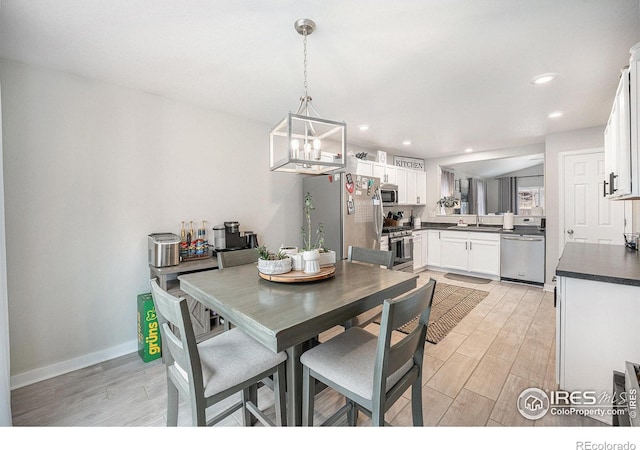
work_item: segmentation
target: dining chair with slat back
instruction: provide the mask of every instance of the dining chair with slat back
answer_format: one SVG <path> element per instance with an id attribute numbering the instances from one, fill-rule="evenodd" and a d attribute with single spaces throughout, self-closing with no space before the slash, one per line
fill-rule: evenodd
<path id="1" fill-rule="evenodd" d="M 223 252 L 217 252 L 218 269 L 220 270 L 231 267 L 248 264 L 256 263 L 258 260 L 258 254 L 256 248 L 248 248 L 250 249 L 245 249 Z M 231 328 L 231 324 L 227 318 L 224 318 L 224 330 L 227 331 Z"/>
<path id="2" fill-rule="evenodd" d="M 241 265 L 255 263 L 258 261 L 258 254 L 256 248 L 249 248 L 247 249 L 243 249 L 224 252 L 217 252 L 218 269 L 223 269 L 227 267 L 231 267 Z"/>
<path id="3" fill-rule="evenodd" d="M 393 265 L 393 252 L 359 247 L 349 246 L 347 260 L 351 262 L 357 262 L 386 267 L 387 269 L 391 269 Z M 343 326 L 346 328 L 353 326 L 363 327 L 380 318 L 382 310 L 382 304 L 356 316 Z"/>
<path id="4" fill-rule="evenodd" d="M 411 386 L 411 399 L 413 426 L 423 426 L 422 401 L 422 369 L 426 334 L 436 282 L 431 278 L 428 283 L 402 296 L 384 302 L 380 330 L 377 336 L 359 327 L 353 327 L 325 342 L 303 353 L 300 359 L 303 366 L 303 408 L 302 415 L 303 425 L 312 426 L 314 417 L 314 401 L 316 380 L 345 396 L 347 401 L 344 406 L 325 421 L 323 425 L 332 425 L 346 412 L 349 425 L 356 425 L 358 410 L 372 417 L 373 426 L 384 426 L 384 414 Z M 392 341 L 392 332 L 413 319 L 418 320 L 415 329 L 398 341 Z"/>
<path id="5" fill-rule="evenodd" d="M 200 426 L 216 424 L 239 409 L 243 410 L 242 418 L 244 426 L 250 424 L 256 419 L 267 427 L 274 424 L 257 406 L 257 385 L 263 378 L 274 376 L 274 396 L 276 416 L 275 425 L 286 424 L 285 381 L 285 365 L 287 358 L 286 352 L 274 353 L 238 328 L 216 335 L 197 344 L 193 329 L 186 299 L 175 297 L 161 288 L 155 278 L 150 282 L 162 340 L 162 351 L 166 367 L 167 387 L 167 426 L 177 426 L 179 397 L 183 395 L 191 405 L 192 424 Z M 238 393 L 242 394 L 239 400 L 207 420 L 207 409 Z"/>

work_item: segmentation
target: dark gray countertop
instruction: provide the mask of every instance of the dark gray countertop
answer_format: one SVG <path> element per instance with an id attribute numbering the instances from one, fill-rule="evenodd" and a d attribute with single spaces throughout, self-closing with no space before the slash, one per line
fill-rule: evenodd
<path id="1" fill-rule="evenodd" d="M 640 252 L 629 250 L 623 245 L 592 244 L 578 243 L 568 243 L 565 247 L 556 269 L 556 275 L 559 276 L 628 285 L 640 286 Z"/>
<path id="2" fill-rule="evenodd" d="M 545 236 L 545 230 L 539 230 L 537 226 L 515 226 L 513 230 L 504 230 L 498 225 L 482 225 L 478 227 L 474 225 L 469 225 L 465 227 L 460 227 L 453 223 L 422 222 L 422 226 L 414 231 L 427 230 L 450 230 L 459 231 L 482 232 L 489 232 L 513 235 L 524 235 Z"/>

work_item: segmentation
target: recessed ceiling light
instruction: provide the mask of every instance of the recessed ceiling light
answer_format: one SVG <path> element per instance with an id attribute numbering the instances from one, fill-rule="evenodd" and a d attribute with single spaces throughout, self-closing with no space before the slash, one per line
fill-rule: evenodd
<path id="1" fill-rule="evenodd" d="M 409 140 L 405 140 L 401 143 L 406 146 L 407 146 L 411 145 L 411 141 Z"/>
<path id="2" fill-rule="evenodd" d="M 553 73 L 545 73 L 547 74 L 542 74 L 535 77 L 531 80 L 532 85 L 533 84 L 538 85 L 546 84 L 552 81 L 556 78 L 557 78 L 557 74 Z"/>
<path id="3" fill-rule="evenodd" d="M 560 111 L 556 111 L 549 114 L 548 113 L 548 118 L 558 118 L 562 116 L 564 114 Z"/>
<path id="4" fill-rule="evenodd" d="M 369 129 L 369 125 L 367 124 L 363 124 L 358 127 L 360 131 L 365 131 Z"/>
<path id="5" fill-rule="evenodd" d="M 473 152 L 473 149 L 471 148 L 466 148 L 464 151 L 467 153 Z"/>

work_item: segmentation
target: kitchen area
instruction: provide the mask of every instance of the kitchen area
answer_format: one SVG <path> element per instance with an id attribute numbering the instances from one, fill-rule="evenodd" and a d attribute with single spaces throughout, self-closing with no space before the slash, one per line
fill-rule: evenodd
<path id="1" fill-rule="evenodd" d="M 355 2 L 295 2 L 282 8 L 256 8 L 253 2 L 185 6 L 179 10 L 163 3 L 149 15 L 141 5 L 35 2 L 32 7 L 10 0 L 2 3 L 0 65 L 7 306 L 6 353 L 12 359 L 7 383 L 17 396 L 41 382 L 118 359 L 137 362 L 136 296 L 149 291 L 149 278 L 157 277 L 162 287 L 178 290 L 178 276 L 218 269 L 217 254 L 254 250 L 264 244 L 274 251 L 303 246 L 304 194 L 312 192 L 315 208 L 310 228 L 324 224 L 324 245 L 343 261 L 349 244 L 392 251 L 394 270 L 445 281 L 445 274 L 482 282 L 489 299 L 439 344 L 428 344 L 426 379 L 431 425 L 491 425 L 522 426 L 509 394 L 533 385 L 566 390 L 619 389 L 638 368 L 640 341 L 633 319 L 638 317 L 640 194 L 638 190 L 638 107 L 623 95 L 638 92 L 638 70 L 616 91 L 621 68 L 627 65 L 629 47 L 639 40 L 638 1 L 498 2 L 483 4 L 466 0 L 460 9 L 421 3 L 384 3 L 364 9 Z M 151 425 L 165 422 L 128 399 L 147 401 L 147 392 L 162 395 L 157 377 L 149 389 L 145 371 L 156 373 L 154 361 L 129 377 L 141 387 L 135 396 L 111 386 L 93 387 L 50 408 L 48 417 L 14 407 L 14 424 L 113 424 L 130 411 Z M 333 174 L 285 173 L 272 170 L 272 136 L 310 95 L 326 121 L 337 121 L 339 132 L 314 122 L 313 139 L 293 145 L 285 130 L 280 137 L 299 155 L 328 153 L 304 167 L 345 161 Z M 217 311 L 189 302 L 201 338 L 225 323 Z M 580 188 L 580 165 L 595 153 L 597 199 Z M 596 222 L 613 230 L 614 238 L 585 234 L 586 206 L 593 206 Z M 292 25 L 297 17 L 313 17 L 319 28 L 304 38 Z M 628 104 L 628 114 L 607 116 L 613 100 L 622 95 L 615 109 Z M 90 403 L 101 411 L 83 416 L 71 407 Z M 548 85 L 534 84 L 534 75 L 558 75 Z M 156 396 L 144 404 L 159 410 L 165 403 Z M 399 414 L 394 425 L 409 425 L 408 416 Z M 622 225 L 607 222 L 614 211 Z M 472 410 L 456 422 L 453 413 Z M 114 397 L 129 403 L 111 406 Z M 377 27 L 362 34 L 364 23 Z"/>

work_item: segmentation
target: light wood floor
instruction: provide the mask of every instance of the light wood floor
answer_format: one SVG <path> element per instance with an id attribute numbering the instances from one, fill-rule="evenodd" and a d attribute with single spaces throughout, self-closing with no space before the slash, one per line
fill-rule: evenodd
<path id="1" fill-rule="evenodd" d="M 421 272 L 419 281 L 426 282 L 430 276 L 443 283 L 453 284 L 489 291 L 489 295 L 477 306 L 437 345 L 427 343 L 424 359 L 423 386 L 423 405 L 425 426 L 600 426 L 601 422 L 581 416 L 553 416 L 549 414 L 535 422 L 524 419 L 516 410 L 516 399 L 525 388 L 555 389 L 555 310 L 553 306 L 553 294 L 536 287 L 510 283 L 468 284 L 448 279 L 438 272 Z M 146 364 L 135 353 L 11 391 L 13 422 L 15 426 L 165 426 L 166 388 L 165 371 L 161 359 Z M 318 395 L 316 402 L 316 424 L 344 404 L 344 398 L 327 388 Z M 410 395 L 409 390 L 386 415 L 386 420 L 395 426 L 411 426 Z M 271 391 L 261 387 L 258 400 L 273 414 L 273 397 Z M 189 425 L 191 420 L 189 406 L 181 399 L 179 425 Z M 223 422 L 220 426 L 240 426 L 240 417 L 238 413 Z M 335 328 L 322 335 L 321 340 L 327 339 L 342 329 Z M 369 426 L 371 421 L 361 413 L 358 425 Z M 370 331 L 376 331 L 377 325 L 369 325 Z"/>

